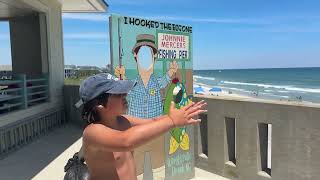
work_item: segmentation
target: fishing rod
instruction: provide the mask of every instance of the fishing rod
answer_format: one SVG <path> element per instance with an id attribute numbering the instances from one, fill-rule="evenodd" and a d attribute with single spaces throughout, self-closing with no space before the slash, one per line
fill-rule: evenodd
<path id="1" fill-rule="evenodd" d="M 118 52 L 119 50 L 119 66 L 121 69 L 122 65 L 122 58 L 123 54 L 122 43 L 121 26 L 120 24 L 121 22 L 120 16 L 118 19 L 118 38 L 119 44 L 118 48 L 119 46 Z M 123 80 L 122 74 L 120 72 L 120 80 Z"/>

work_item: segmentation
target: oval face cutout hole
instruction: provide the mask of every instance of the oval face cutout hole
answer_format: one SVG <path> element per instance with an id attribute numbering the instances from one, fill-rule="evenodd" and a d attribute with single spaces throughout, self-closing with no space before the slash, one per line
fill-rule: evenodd
<path id="1" fill-rule="evenodd" d="M 139 63 L 142 68 L 146 70 L 147 69 L 153 64 L 153 53 L 151 48 L 147 46 L 142 46 L 139 50 L 137 56 L 138 62 L 136 63 Z"/>

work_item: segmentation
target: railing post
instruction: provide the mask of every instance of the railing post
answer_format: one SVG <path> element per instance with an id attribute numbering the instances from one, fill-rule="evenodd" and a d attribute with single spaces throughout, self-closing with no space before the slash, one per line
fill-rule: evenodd
<path id="1" fill-rule="evenodd" d="M 21 99 L 22 103 L 21 108 L 26 109 L 28 107 L 27 96 L 27 88 L 26 75 L 24 74 L 17 74 L 12 76 L 14 80 L 19 80 L 22 82 L 18 84 L 21 89 L 20 91 L 21 95 Z"/>
<path id="2" fill-rule="evenodd" d="M 45 89 L 46 91 L 45 96 L 47 97 L 46 101 L 49 101 L 49 75 L 48 74 L 44 74 L 43 76 L 45 80 L 45 85 L 46 85 Z"/>
<path id="3" fill-rule="evenodd" d="M 20 88 L 22 88 L 21 93 L 22 97 L 23 105 L 22 105 L 25 110 L 28 106 L 28 99 L 27 90 L 27 86 L 26 75 L 24 74 L 20 74 L 16 76 L 20 79 L 18 80 L 22 80 L 22 84 L 21 82 L 22 87 Z"/>

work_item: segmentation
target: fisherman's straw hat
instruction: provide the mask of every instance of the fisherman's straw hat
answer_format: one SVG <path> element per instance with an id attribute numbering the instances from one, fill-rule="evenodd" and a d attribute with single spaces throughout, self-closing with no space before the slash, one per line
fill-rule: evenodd
<path id="1" fill-rule="evenodd" d="M 152 48 L 154 54 L 158 53 L 157 52 L 157 48 L 155 44 L 155 36 L 150 34 L 139 34 L 136 38 L 136 44 L 134 46 L 132 50 L 132 53 L 138 53 L 138 52 L 140 48 L 140 47 L 144 46 L 148 46 L 148 47 Z"/>

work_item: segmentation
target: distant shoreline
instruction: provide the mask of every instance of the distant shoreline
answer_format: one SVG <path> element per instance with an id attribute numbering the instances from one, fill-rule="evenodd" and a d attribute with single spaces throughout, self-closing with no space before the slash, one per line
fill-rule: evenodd
<path id="1" fill-rule="evenodd" d="M 200 94 L 195 94 L 197 93 L 193 92 L 194 95 L 198 95 L 208 97 L 223 99 L 224 98 L 228 99 L 247 100 L 252 101 L 250 100 L 257 101 L 265 101 L 279 104 L 277 103 L 292 105 L 303 105 L 320 107 L 320 103 L 316 103 L 308 101 L 296 101 L 288 99 L 277 99 L 267 98 L 259 96 L 254 96 L 244 95 L 230 91 L 232 92 L 224 90 L 225 89 L 221 88 L 223 90 L 220 92 L 209 92 L 210 88 L 208 85 L 201 83 L 194 83 L 193 86 L 194 88 L 199 86 L 203 88 L 204 89 L 204 93 Z"/>
<path id="2" fill-rule="evenodd" d="M 320 67 L 268 67 L 264 68 L 260 67 L 262 68 L 235 68 L 219 69 L 192 69 L 195 71 L 217 71 L 222 70 L 220 71 L 225 70 L 264 70 L 264 69 L 268 70 L 273 69 L 297 69 L 304 68 L 304 69 L 308 68 L 312 69 L 310 68 L 320 68 Z"/>

